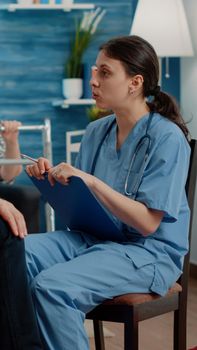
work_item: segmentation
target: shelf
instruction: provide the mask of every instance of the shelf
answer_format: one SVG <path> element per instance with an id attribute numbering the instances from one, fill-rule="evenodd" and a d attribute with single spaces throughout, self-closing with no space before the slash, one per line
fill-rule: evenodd
<path id="1" fill-rule="evenodd" d="M 55 107 L 67 108 L 72 105 L 91 105 L 95 104 L 95 100 L 93 99 L 65 99 L 61 100 L 54 100 L 52 104 Z"/>
<path id="2" fill-rule="evenodd" d="M 87 10 L 94 9 L 96 5 L 92 4 L 82 4 L 78 3 L 66 4 L 56 4 L 52 5 L 48 4 L 41 4 L 23 5 L 15 3 L 10 3 L 12 4 L 0 5 L 0 9 L 3 10 L 7 10 L 11 12 L 13 12 L 17 10 L 62 10 L 68 12 L 72 10 Z"/>

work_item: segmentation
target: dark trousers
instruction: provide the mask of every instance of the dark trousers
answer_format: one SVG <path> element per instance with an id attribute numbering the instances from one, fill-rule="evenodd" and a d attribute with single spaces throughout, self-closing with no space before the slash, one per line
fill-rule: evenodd
<path id="1" fill-rule="evenodd" d="M 12 203 L 23 215 L 25 219 L 27 227 L 28 233 L 32 233 L 39 232 L 40 228 L 39 221 L 40 213 L 39 215 L 40 203 L 40 193 L 35 187 L 27 185 L 17 185 L 13 184 L 13 185 L 4 184 L 0 183 L 0 198 L 4 199 Z"/>
<path id="2" fill-rule="evenodd" d="M 12 235 L 8 226 L 1 218 L 0 221 L 0 350 L 38 350 L 42 349 L 40 338 L 34 311 L 30 290 L 28 284 L 26 270 L 26 266 L 24 250 L 24 241 Z"/>

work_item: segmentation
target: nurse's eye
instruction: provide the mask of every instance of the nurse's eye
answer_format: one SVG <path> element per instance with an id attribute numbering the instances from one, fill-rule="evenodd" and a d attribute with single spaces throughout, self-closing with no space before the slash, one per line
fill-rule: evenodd
<path id="1" fill-rule="evenodd" d="M 101 70 L 100 72 L 100 76 L 104 78 L 108 77 L 110 74 L 109 72 L 105 70 Z"/>

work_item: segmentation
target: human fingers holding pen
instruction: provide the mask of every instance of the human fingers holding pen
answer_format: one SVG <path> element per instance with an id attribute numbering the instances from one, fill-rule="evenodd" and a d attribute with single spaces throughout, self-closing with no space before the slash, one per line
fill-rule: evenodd
<path id="1" fill-rule="evenodd" d="M 41 157 L 37 159 L 31 157 L 21 153 L 21 157 L 25 159 L 29 159 L 30 161 L 34 162 L 34 164 L 26 166 L 26 172 L 27 172 L 29 176 L 33 176 L 37 178 L 38 179 L 44 179 L 44 173 L 48 172 L 48 179 L 52 186 L 56 181 L 58 181 L 64 184 L 68 182 L 69 182 L 69 177 L 73 175 L 75 175 L 73 171 L 74 169 L 73 167 L 66 163 L 61 163 L 58 165 L 54 167 L 52 167 L 51 163 L 45 158 Z M 66 171 L 65 167 L 66 168 L 70 170 L 71 171 Z"/>
<path id="2" fill-rule="evenodd" d="M 51 185 L 54 185 L 56 181 L 61 183 L 65 185 L 69 183 L 71 175 L 72 176 L 77 176 L 81 178 L 90 188 L 93 182 L 93 176 L 74 167 L 67 163 L 63 162 L 59 164 L 56 166 L 52 166 L 48 159 L 41 157 L 37 159 L 35 159 L 23 154 L 21 154 L 21 158 L 26 158 L 34 162 L 34 164 L 33 165 L 29 165 L 25 168 L 29 176 L 33 176 L 40 180 L 45 178 L 44 177 L 43 175 L 46 171 L 48 174 L 48 179 Z"/>
<path id="3" fill-rule="evenodd" d="M 37 178 L 38 179 L 44 179 L 43 173 L 44 175 L 44 173 L 49 171 L 49 170 L 52 166 L 49 160 L 45 158 L 41 157 L 36 160 L 34 160 L 34 164 L 26 166 L 26 170 L 29 176 L 33 176 Z"/>

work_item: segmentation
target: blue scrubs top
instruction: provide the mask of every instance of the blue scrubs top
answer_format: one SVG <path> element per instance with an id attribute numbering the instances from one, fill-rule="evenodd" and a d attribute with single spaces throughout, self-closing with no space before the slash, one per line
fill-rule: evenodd
<path id="1" fill-rule="evenodd" d="M 183 256 L 187 253 L 188 245 L 189 218 L 190 214 L 185 191 L 185 186 L 189 164 L 190 148 L 188 143 L 182 132 L 178 126 L 158 113 L 155 112 L 148 132 L 151 137 L 151 142 L 150 151 L 136 197 L 136 200 L 143 203 L 149 208 L 161 210 L 165 213 L 162 221 L 156 232 L 146 237 L 144 237 L 132 227 L 128 227 L 115 218 L 120 227 L 127 233 L 128 240 L 122 243 L 125 247 L 126 253 L 131 259 L 137 268 L 144 266 L 151 263 L 155 265 L 155 274 L 151 290 L 163 296 L 173 283 L 177 280 L 181 273 L 183 262 Z M 139 120 L 131 131 L 119 150 L 116 149 L 116 136 L 117 124 L 115 123 L 106 137 L 99 152 L 94 173 L 95 176 L 99 178 L 115 190 L 124 194 L 125 183 L 130 163 L 135 151 L 136 146 L 141 137 L 145 134 L 149 113 Z M 100 141 L 108 128 L 116 116 L 112 115 L 93 122 L 88 125 L 87 129 L 82 141 L 80 151 L 77 159 L 76 166 L 82 170 L 90 173 L 96 152 Z M 135 179 L 139 175 L 132 171 L 129 180 Z"/>

